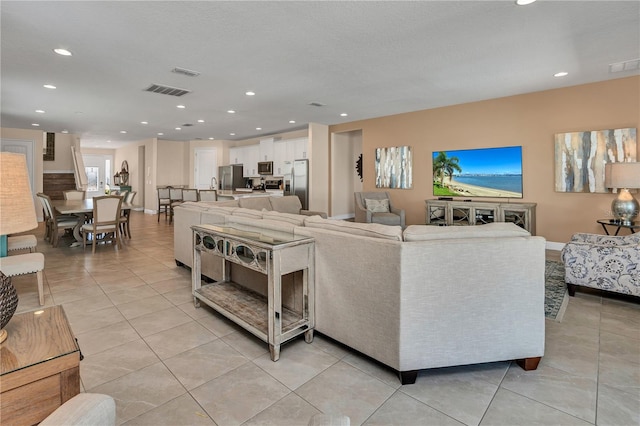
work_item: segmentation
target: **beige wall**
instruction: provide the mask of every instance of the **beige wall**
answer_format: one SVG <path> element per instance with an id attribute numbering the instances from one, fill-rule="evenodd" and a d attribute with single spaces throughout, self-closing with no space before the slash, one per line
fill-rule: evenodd
<path id="1" fill-rule="evenodd" d="M 362 153 L 362 131 L 358 130 L 349 132 L 337 133 L 331 134 L 331 149 L 330 153 L 331 163 L 330 183 L 331 191 L 330 209 L 329 212 L 330 216 L 337 218 L 344 218 L 353 217 L 355 209 L 354 204 L 354 197 L 353 193 L 362 191 L 363 184 L 357 174 L 356 169 L 356 163 L 360 154 Z"/>
<path id="2" fill-rule="evenodd" d="M 610 204 L 614 196 L 610 194 L 558 193 L 554 192 L 554 133 L 630 127 L 640 127 L 640 76 L 603 82 L 415 112 L 330 126 L 331 134 L 361 129 L 363 133 L 364 191 L 375 190 L 374 152 L 377 147 L 411 146 L 413 151 L 413 188 L 409 190 L 390 190 L 393 202 L 406 210 L 408 224 L 424 223 L 424 200 L 432 197 L 432 171 L 431 156 L 433 151 L 521 145 L 523 149 L 523 201 L 537 203 L 537 233 L 551 242 L 565 243 L 574 232 L 603 233 L 595 221 L 600 218 L 610 218 Z"/>
<path id="3" fill-rule="evenodd" d="M 189 179 L 185 164 L 189 163 L 187 156 L 189 152 L 189 144 L 184 142 L 174 141 L 158 140 L 157 144 L 158 148 L 157 153 L 157 185 L 160 186 L 172 185 L 176 186 L 183 185 L 188 185 Z"/>
<path id="4" fill-rule="evenodd" d="M 43 169 L 45 173 L 50 172 L 69 172 L 73 173 L 74 169 L 73 161 L 71 151 L 71 147 L 74 146 L 79 147 L 80 143 L 79 136 L 75 134 L 71 134 L 55 133 L 55 154 L 54 161 L 43 161 Z M 46 132 L 42 134 L 46 139 Z"/>

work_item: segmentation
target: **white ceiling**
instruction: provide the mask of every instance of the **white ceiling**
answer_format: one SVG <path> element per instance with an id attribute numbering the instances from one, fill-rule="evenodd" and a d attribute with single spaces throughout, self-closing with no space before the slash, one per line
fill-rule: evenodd
<path id="1" fill-rule="evenodd" d="M 332 124 L 630 76 L 639 74 L 637 69 L 610 74 L 609 64 L 640 58 L 640 1 L 540 1 L 521 8 L 512 1 L 325 2 L 109 1 L 32 2 L 4 0 L 1 4 L 1 127 L 33 129 L 32 123 L 40 123 L 39 129 L 49 132 L 67 131 L 81 135 L 82 146 L 113 148 L 129 142 L 155 137 L 178 141 L 210 138 L 236 140 L 298 128 L 309 122 Z M 192 90 L 180 98 L 143 91 L 153 83 Z M 176 66 L 200 72 L 198 77 L 189 77 L 171 72 Z M 72 57 L 61 57 L 51 50 L 62 46 L 73 52 Z M 552 77 L 559 70 L 570 73 L 565 78 Z M 44 84 L 55 84 L 56 90 L 42 88 Z M 244 95 L 249 89 L 257 93 L 252 97 Z M 322 107 L 309 106 L 311 102 L 323 103 Z"/>

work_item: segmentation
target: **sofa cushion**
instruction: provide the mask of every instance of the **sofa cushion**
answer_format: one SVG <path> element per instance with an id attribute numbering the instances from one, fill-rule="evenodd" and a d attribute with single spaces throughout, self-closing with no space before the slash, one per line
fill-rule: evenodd
<path id="1" fill-rule="evenodd" d="M 239 203 L 238 200 L 226 200 L 222 201 L 218 201 L 212 202 L 202 201 L 198 203 L 205 203 L 213 205 L 220 207 L 239 207 Z"/>
<path id="2" fill-rule="evenodd" d="M 360 223 L 329 219 L 324 219 L 319 216 L 311 216 L 305 218 L 305 226 L 312 228 L 320 228 L 357 235 L 378 238 L 402 241 L 402 228 L 399 226 L 392 226 L 370 223 Z"/>
<path id="3" fill-rule="evenodd" d="M 419 241 L 430 240 L 453 239 L 476 238 L 507 237 L 530 236 L 529 232 L 512 223 L 500 222 L 495 222 L 490 224 L 471 226 L 444 226 L 422 225 L 411 225 L 406 228 L 403 235 L 405 241 Z"/>
<path id="4" fill-rule="evenodd" d="M 385 213 L 389 212 L 389 199 L 365 199 L 365 203 L 366 209 L 374 213 Z"/>
<path id="5" fill-rule="evenodd" d="M 269 200 L 270 197 L 264 196 L 266 197 L 250 197 L 240 198 L 238 201 L 240 207 L 245 208 L 262 211 L 264 209 L 268 210 L 272 210 L 271 204 Z"/>
<path id="6" fill-rule="evenodd" d="M 262 210 L 256 210 L 248 208 L 244 208 L 240 207 L 233 210 L 232 215 L 235 216 L 241 216 L 250 218 L 255 219 L 262 219 L 263 214 Z"/>
<path id="7" fill-rule="evenodd" d="M 238 216 L 231 216 L 227 218 L 227 226 L 235 227 L 239 229 L 252 228 L 259 228 L 264 230 L 265 234 L 269 234 L 269 231 L 275 231 L 279 232 L 292 233 L 296 225 L 281 221 L 258 219 L 253 219 L 248 217 Z"/>
<path id="8" fill-rule="evenodd" d="M 213 207 L 209 207 L 206 211 L 211 213 L 215 213 L 225 215 L 231 215 L 234 211 L 238 209 L 237 207 L 216 206 L 211 206 Z"/>
<path id="9" fill-rule="evenodd" d="M 295 225 L 299 226 L 303 226 L 304 224 L 305 217 L 297 214 L 283 213 L 276 211 L 263 211 L 262 218 L 266 220 L 273 220 L 286 222 Z"/>
<path id="10" fill-rule="evenodd" d="M 293 195 L 293 196 L 274 197 L 270 197 L 271 209 L 282 213 L 299 214 L 302 207 L 300 200 L 298 196 Z"/>

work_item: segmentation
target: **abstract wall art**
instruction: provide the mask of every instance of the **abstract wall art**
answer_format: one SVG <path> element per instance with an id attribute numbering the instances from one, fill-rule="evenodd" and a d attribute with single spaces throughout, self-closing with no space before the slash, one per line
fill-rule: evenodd
<path id="1" fill-rule="evenodd" d="M 636 162 L 637 147 L 637 132 L 635 128 L 624 128 L 555 134 L 555 192 L 606 193 L 610 191 L 605 187 L 605 164 L 612 162 Z"/>
<path id="2" fill-rule="evenodd" d="M 408 189 L 412 189 L 412 155 L 410 146 L 395 147 L 377 148 L 375 154 L 376 188 L 385 188 Z"/>

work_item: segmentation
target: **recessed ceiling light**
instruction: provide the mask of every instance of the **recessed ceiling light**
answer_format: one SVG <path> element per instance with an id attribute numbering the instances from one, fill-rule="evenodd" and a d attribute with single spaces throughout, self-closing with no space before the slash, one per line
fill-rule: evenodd
<path id="1" fill-rule="evenodd" d="M 147 121 L 141 121 L 140 124 L 149 124 L 149 122 Z"/>
<path id="2" fill-rule="evenodd" d="M 45 113 L 45 111 L 40 109 L 35 110 L 36 113 Z"/>
<path id="3" fill-rule="evenodd" d="M 56 89 L 56 86 L 50 84 L 46 84 L 42 86 L 45 88 L 50 89 Z"/>
<path id="4" fill-rule="evenodd" d="M 561 72 L 556 73 L 555 72 L 554 77 L 563 77 L 568 75 L 568 72 L 563 71 Z"/>
<path id="5" fill-rule="evenodd" d="M 207 138 L 210 140 L 214 140 L 216 138 L 212 137 Z"/>
<path id="6" fill-rule="evenodd" d="M 176 127 L 175 130 L 181 130 L 181 127 Z"/>
<path id="7" fill-rule="evenodd" d="M 57 48 L 52 50 L 58 55 L 65 56 L 72 56 L 72 52 L 69 51 L 69 50 L 61 48 Z"/>
<path id="8" fill-rule="evenodd" d="M 69 131 L 65 129 L 64 131 L 63 129 L 61 133 L 66 134 L 70 133 L 69 132 Z"/>
<path id="9" fill-rule="evenodd" d="M 254 96 L 255 94 L 256 93 L 252 91 L 249 91 L 245 92 L 245 95 L 250 96 Z"/>
<path id="10" fill-rule="evenodd" d="M 289 122 L 290 124 L 294 124 L 297 122 L 294 120 L 290 120 Z"/>
<path id="11" fill-rule="evenodd" d="M 234 110 L 227 110 L 227 113 L 232 114 L 236 113 L 236 111 Z"/>
<path id="12" fill-rule="evenodd" d="M 159 136 L 165 135 L 161 132 L 157 133 L 158 137 Z"/>
<path id="13" fill-rule="evenodd" d="M 237 134 L 235 133 L 230 133 L 230 136 L 234 136 Z"/>
<path id="14" fill-rule="evenodd" d="M 181 109 L 185 109 L 187 107 L 184 105 L 177 105 L 177 108 Z"/>
<path id="15" fill-rule="evenodd" d="M 205 121 L 201 119 L 197 120 L 198 123 L 204 123 Z"/>
<path id="16" fill-rule="evenodd" d="M 529 5 L 530 4 L 536 1 L 537 0 L 516 0 L 516 5 L 521 6 Z"/>
<path id="17" fill-rule="evenodd" d="M 256 130 L 262 130 L 262 128 L 260 127 L 256 127 Z"/>
<path id="18" fill-rule="evenodd" d="M 125 134 L 128 132 L 124 130 L 121 130 L 120 132 L 121 134 Z"/>
<path id="19" fill-rule="evenodd" d="M 37 123 L 32 123 L 32 126 L 38 127 L 41 126 Z"/>
<path id="20" fill-rule="evenodd" d="M 111 143 L 112 141 L 111 140 L 107 140 L 107 143 Z"/>
<path id="21" fill-rule="evenodd" d="M 340 115 L 341 117 L 345 117 L 349 115 L 346 113 L 341 113 Z"/>

